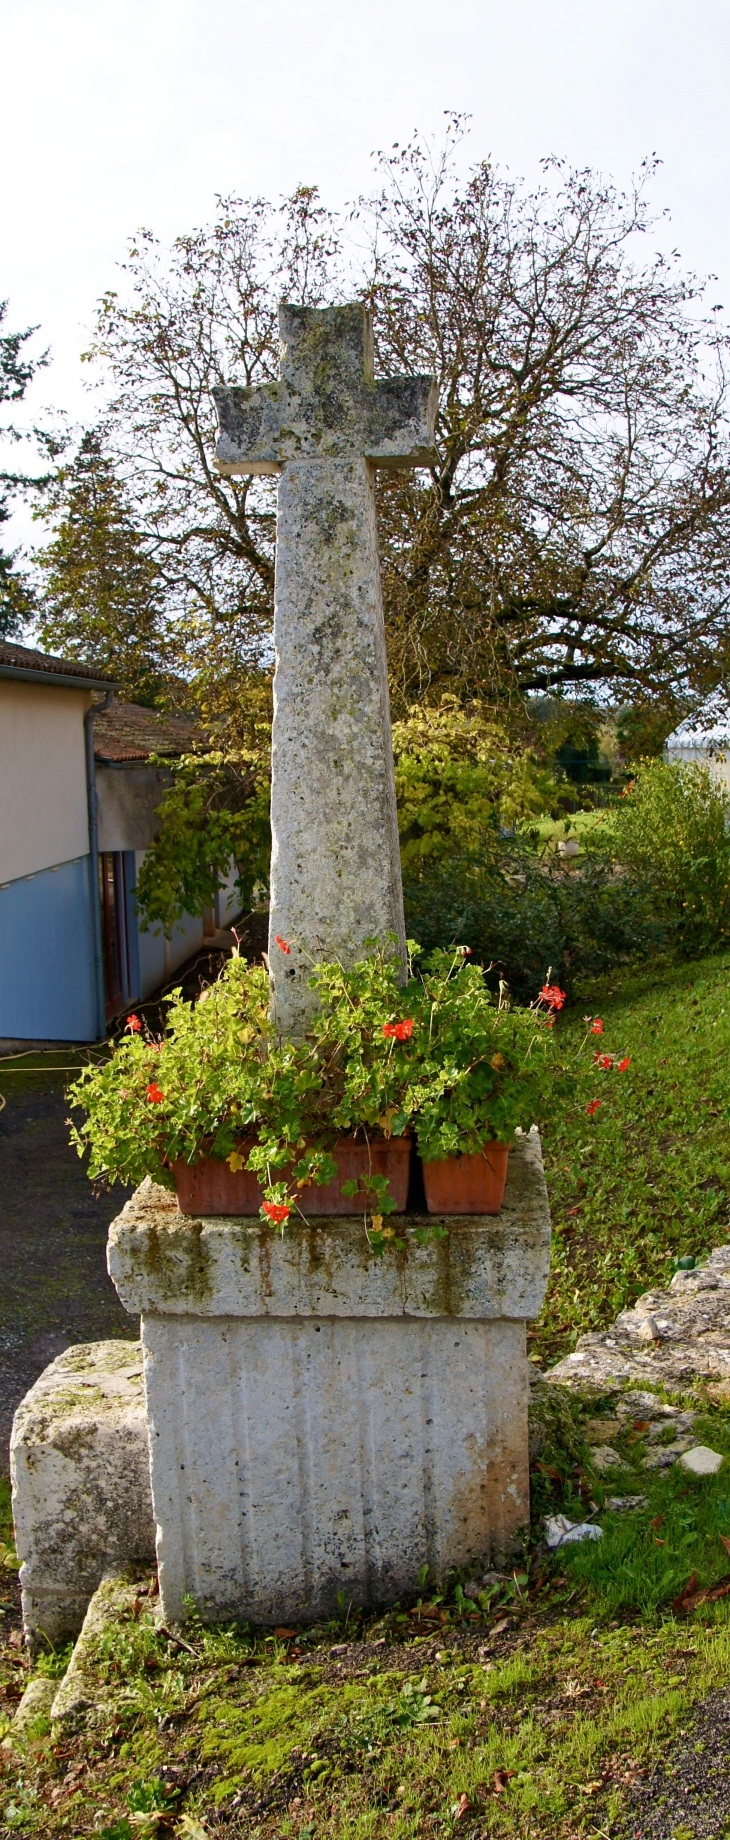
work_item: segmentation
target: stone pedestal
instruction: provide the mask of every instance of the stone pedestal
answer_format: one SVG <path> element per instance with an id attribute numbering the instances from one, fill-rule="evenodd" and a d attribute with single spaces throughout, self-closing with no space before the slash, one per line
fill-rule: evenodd
<path id="1" fill-rule="evenodd" d="M 539 1313 L 549 1271 L 549 1212 L 538 1139 L 533 1132 L 511 1155 L 504 1209 L 497 1218 L 444 1218 L 445 1239 L 421 1248 L 415 1242 L 415 1217 L 398 1219 L 407 1250 L 373 1258 L 360 1220 L 311 1220 L 280 1237 L 257 1221 L 184 1218 L 168 1193 L 145 1181 L 109 1230 L 108 1268 L 125 1307 L 141 1314 L 154 1515 L 164 1616 L 178 1618 L 189 1595 L 205 1620 L 235 1618 L 267 1623 L 318 1617 L 335 1609 L 341 1592 L 353 1603 L 387 1601 L 414 1584 L 424 1563 L 432 1578 L 510 1554 L 528 1517 L 526 1320 Z"/>

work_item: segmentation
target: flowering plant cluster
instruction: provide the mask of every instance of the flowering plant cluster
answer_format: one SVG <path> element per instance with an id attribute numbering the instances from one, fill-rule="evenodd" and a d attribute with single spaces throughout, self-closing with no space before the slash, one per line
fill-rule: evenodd
<path id="1" fill-rule="evenodd" d="M 80 1154 L 88 1150 L 91 1177 L 136 1184 L 145 1174 L 172 1188 L 172 1165 L 212 1157 L 256 1172 L 264 1192 L 263 1215 L 282 1227 L 304 1186 L 333 1179 L 332 1144 L 342 1135 L 389 1137 L 411 1132 L 425 1161 L 479 1151 L 490 1138 L 505 1142 L 565 1105 L 575 1081 L 559 1058 L 552 1024 L 565 999 L 558 986 L 546 982 L 531 1008 L 512 1008 L 504 991 L 497 1002 L 465 948 L 434 952 L 419 969 L 418 949 L 411 946 L 406 987 L 394 943 L 369 942 L 365 958 L 348 971 L 336 963 L 313 966 L 311 980 L 319 1005 L 305 1040 L 294 1043 L 280 1039 L 270 1018 L 267 972 L 233 955 L 218 980 L 193 1005 L 173 992 L 164 1037 L 150 1037 L 133 1015 L 106 1063 L 85 1069 L 70 1091 L 71 1102 L 86 1114 L 71 1132 Z M 366 1204 L 381 1217 L 394 1208 L 384 1178 L 372 1175 Z"/>
<path id="2" fill-rule="evenodd" d="M 631 1063 L 631 1056 L 600 1050 L 593 1051 L 592 1063 L 595 1069 L 605 1073 L 616 1070 L 621 1073 L 626 1073 Z M 585 1016 L 584 1020 L 586 1027 L 586 1042 L 590 1041 L 590 1036 L 602 1036 L 604 1028 L 603 1020 L 598 1017 Z M 587 1115 L 593 1119 L 603 1104 L 602 1098 L 594 1095 L 585 1107 Z"/>

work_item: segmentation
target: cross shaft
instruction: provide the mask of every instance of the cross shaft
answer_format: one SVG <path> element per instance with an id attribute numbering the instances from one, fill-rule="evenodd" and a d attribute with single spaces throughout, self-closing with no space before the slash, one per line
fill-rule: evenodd
<path id="1" fill-rule="evenodd" d="M 427 377 L 373 380 L 371 322 L 358 303 L 322 310 L 286 305 L 279 309 L 283 348 L 280 380 L 251 390 L 233 387 L 215 391 L 220 423 L 217 463 L 222 473 L 279 474 L 274 619 L 275 669 L 272 747 L 272 846 L 269 954 L 273 1013 L 283 1035 L 293 1039 L 305 1031 L 316 999 L 307 982 L 313 961 L 337 958 L 346 966 L 358 960 L 366 939 L 394 937 L 405 966 L 406 950 L 384 630 L 372 468 L 428 465 L 432 453 L 436 407 L 436 384 Z"/>

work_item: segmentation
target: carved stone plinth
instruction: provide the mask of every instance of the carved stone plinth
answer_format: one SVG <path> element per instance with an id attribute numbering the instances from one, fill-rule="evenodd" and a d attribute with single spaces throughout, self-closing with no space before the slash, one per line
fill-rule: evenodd
<path id="1" fill-rule="evenodd" d="M 263 1623 L 317 1617 L 335 1610 L 340 1592 L 354 1603 L 393 1600 L 428 1564 L 432 1578 L 510 1553 L 528 1516 L 526 1321 L 539 1313 L 549 1270 L 549 1213 L 538 1138 L 531 1133 L 511 1155 L 504 1209 L 497 1218 L 447 1217 L 445 1239 L 420 1248 L 415 1241 L 413 1216 L 398 1219 L 407 1250 L 374 1258 L 360 1221 L 323 1219 L 288 1229 L 283 1238 L 251 1220 L 181 1217 L 173 1197 L 146 1181 L 110 1228 L 109 1271 L 126 1308 L 141 1313 L 152 1488 L 164 1617 L 178 1618 L 189 1595 L 205 1620 L 233 1617 Z"/>

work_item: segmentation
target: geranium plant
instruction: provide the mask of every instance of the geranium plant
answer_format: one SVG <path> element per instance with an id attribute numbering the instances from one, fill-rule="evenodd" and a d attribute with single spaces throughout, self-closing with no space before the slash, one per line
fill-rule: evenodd
<path id="1" fill-rule="evenodd" d="M 71 1131 L 80 1154 L 88 1150 L 90 1177 L 135 1184 L 146 1175 L 171 1188 L 174 1163 L 210 1157 L 255 1171 L 263 1189 L 263 1215 L 282 1228 L 304 1186 L 331 1181 L 336 1171 L 331 1147 L 341 1136 L 388 1137 L 413 1132 L 420 1155 L 427 1161 L 481 1150 L 490 1139 L 505 1142 L 562 1106 L 574 1083 L 557 1052 L 553 1023 L 564 994 L 548 980 L 530 1008 L 513 1008 L 505 991 L 495 1000 L 479 966 L 470 963 L 467 948 L 435 953 L 419 968 L 417 947 L 412 947 L 406 986 L 393 943 L 369 942 L 364 959 L 347 971 L 339 963 L 315 965 L 310 978 L 319 1003 L 306 1039 L 293 1043 L 280 1039 L 270 1018 L 268 972 L 233 955 L 218 980 L 193 1004 L 173 992 L 165 1035 L 154 1039 L 133 1015 L 106 1063 L 86 1068 L 70 1090 L 71 1103 L 86 1115 Z M 394 1206 L 384 1177 L 373 1174 L 365 1185 L 365 1201 L 375 1220 L 376 1241 L 391 1236 L 381 1223 Z"/>

